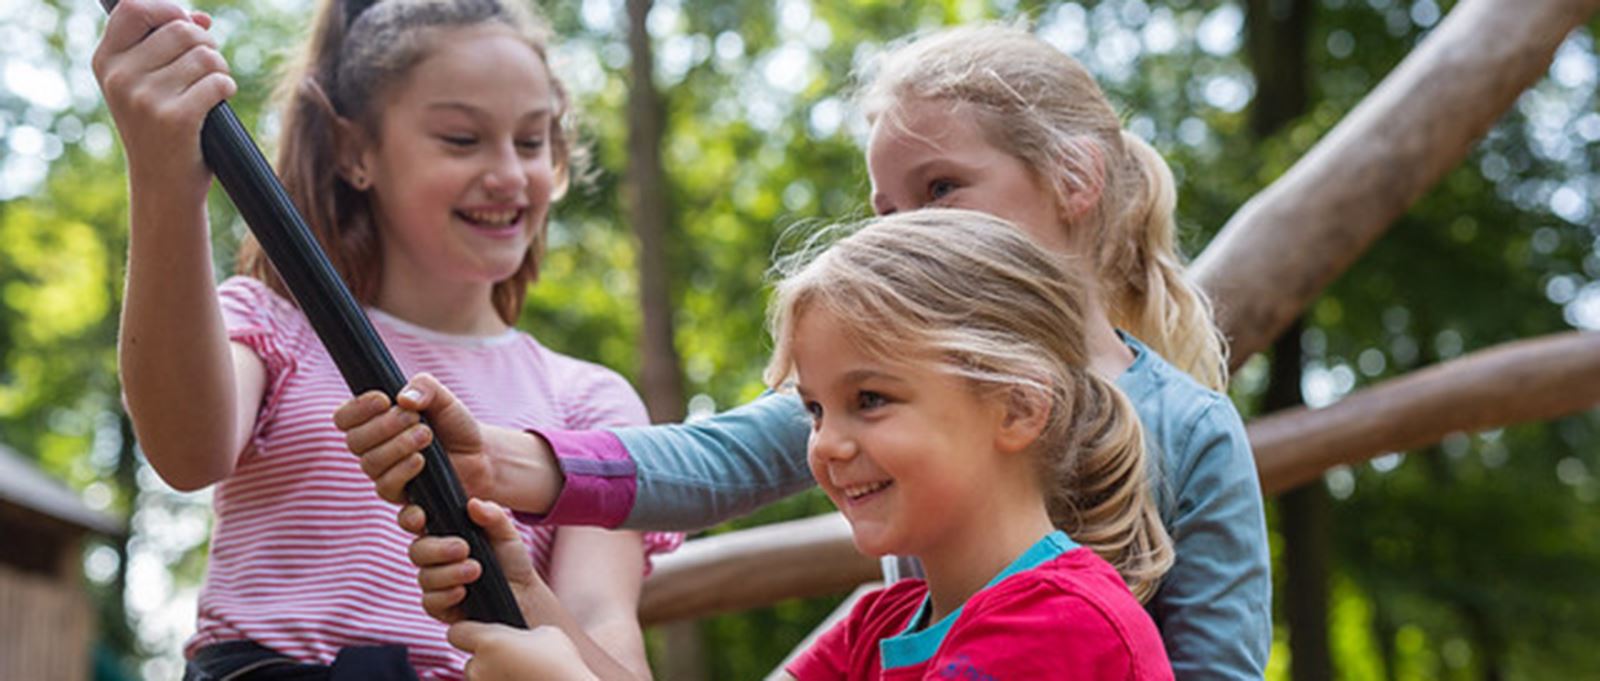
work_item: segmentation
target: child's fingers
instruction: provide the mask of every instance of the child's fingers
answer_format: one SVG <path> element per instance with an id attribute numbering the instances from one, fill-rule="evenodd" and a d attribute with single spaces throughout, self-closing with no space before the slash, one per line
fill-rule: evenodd
<path id="1" fill-rule="evenodd" d="M 209 30 L 213 24 L 213 18 L 207 13 L 203 11 L 193 10 L 189 12 L 189 19 L 202 28 Z"/>
<path id="2" fill-rule="evenodd" d="M 455 587 L 449 590 L 424 592 L 421 601 L 424 611 L 431 617 L 442 622 L 451 623 L 463 620 L 464 615 L 458 606 L 465 599 L 466 591 L 465 587 Z"/>
<path id="3" fill-rule="evenodd" d="M 426 527 L 426 515 L 424 510 L 419 506 L 408 504 L 402 508 L 397 517 L 397 521 L 401 528 L 413 534 L 422 535 Z"/>
<path id="4" fill-rule="evenodd" d="M 151 31 L 169 22 L 188 18 L 186 12 L 176 4 L 162 0 L 121 0 L 109 15 L 105 31 L 95 55 L 100 56 L 100 49 L 110 54 L 122 52 L 143 40 Z"/>
<path id="5" fill-rule="evenodd" d="M 423 536 L 412 542 L 408 550 L 408 556 L 412 563 L 419 568 L 427 568 L 464 561 L 469 558 L 470 550 L 465 540 L 458 537 L 448 536 Z"/>
<path id="6" fill-rule="evenodd" d="M 354 397 L 342 404 L 334 413 L 333 417 L 334 423 L 339 430 L 348 432 L 360 425 L 388 411 L 391 403 L 387 395 L 381 391 L 373 390 Z"/>
<path id="7" fill-rule="evenodd" d="M 207 50 L 215 54 L 215 60 L 207 59 L 212 69 L 227 72 L 227 66 L 217 49 L 217 42 L 211 34 L 188 20 L 175 20 L 162 25 L 140 44 L 127 52 L 127 67 L 142 72 L 166 72 L 169 81 L 179 72 L 169 70 L 193 50 Z"/>
<path id="8" fill-rule="evenodd" d="M 417 582 L 424 592 L 437 592 L 446 591 L 459 587 L 463 587 L 476 581 L 482 575 L 482 569 L 476 560 L 468 559 L 434 566 L 419 568 Z"/>
<path id="9" fill-rule="evenodd" d="M 346 445 L 351 452 L 364 457 L 370 454 L 376 454 L 385 447 L 398 447 L 399 451 L 389 453 L 383 460 L 390 465 L 403 454 L 416 451 L 425 446 L 429 439 L 421 432 L 427 429 L 419 425 L 421 419 L 418 413 L 393 407 L 364 421 L 343 429 L 345 433 Z"/>
<path id="10" fill-rule="evenodd" d="M 404 503 L 409 499 L 406 490 L 407 484 L 423 470 L 426 461 L 422 454 L 415 452 L 405 454 L 391 466 L 384 468 L 375 475 L 369 471 L 367 461 L 369 457 L 363 457 L 362 468 L 373 479 L 375 490 L 381 498 L 392 503 Z"/>

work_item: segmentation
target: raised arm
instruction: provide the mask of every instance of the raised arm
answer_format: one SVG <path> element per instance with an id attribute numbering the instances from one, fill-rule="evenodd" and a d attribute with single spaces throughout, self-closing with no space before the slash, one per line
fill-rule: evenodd
<path id="1" fill-rule="evenodd" d="M 130 193 L 130 244 L 119 344 L 119 367 L 128 407 L 138 438 L 155 470 L 174 488 L 192 491 L 228 475 L 248 437 L 265 384 L 263 366 L 251 350 L 229 343 L 215 292 L 205 200 L 211 177 L 200 156 L 199 133 L 206 112 L 236 90 L 214 40 L 207 31 L 210 18 L 161 1 L 125 0 L 114 9 L 92 63 L 126 151 Z"/>

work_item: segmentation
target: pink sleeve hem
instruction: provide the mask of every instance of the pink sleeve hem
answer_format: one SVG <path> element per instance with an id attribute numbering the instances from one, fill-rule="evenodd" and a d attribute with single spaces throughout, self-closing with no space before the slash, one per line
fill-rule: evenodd
<path id="1" fill-rule="evenodd" d="M 561 491 L 547 514 L 515 513 L 518 519 L 530 524 L 559 525 L 590 525 L 611 528 L 619 527 L 632 510 L 637 491 L 635 463 L 618 438 L 608 431 L 529 430 L 550 444 L 565 480 Z"/>

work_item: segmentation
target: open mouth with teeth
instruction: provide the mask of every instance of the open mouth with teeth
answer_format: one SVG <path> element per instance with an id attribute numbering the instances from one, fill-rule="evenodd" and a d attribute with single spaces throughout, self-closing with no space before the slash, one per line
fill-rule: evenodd
<path id="1" fill-rule="evenodd" d="M 851 485 L 840 488 L 840 491 L 847 501 L 854 503 L 864 500 L 892 486 L 893 480 L 882 480 L 875 482 Z"/>
<path id="2" fill-rule="evenodd" d="M 472 226 L 491 231 L 507 230 L 513 227 L 519 226 L 527 209 L 520 209 L 492 210 L 458 210 L 453 212 L 458 218 Z"/>

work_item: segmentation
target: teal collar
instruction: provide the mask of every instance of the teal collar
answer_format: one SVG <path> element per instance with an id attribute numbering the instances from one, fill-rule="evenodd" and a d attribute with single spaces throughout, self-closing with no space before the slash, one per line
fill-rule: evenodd
<path id="1" fill-rule="evenodd" d="M 881 666 L 886 670 L 925 663 L 934 656 L 952 626 L 962 613 L 965 604 L 926 628 L 916 631 L 916 625 L 928 617 L 931 606 L 930 596 L 924 595 L 923 601 L 900 634 L 879 641 Z M 1033 569 L 1079 546 L 1062 531 L 1056 530 L 1045 536 L 1028 549 L 986 584 L 983 589 L 987 590 L 1013 575 Z"/>

